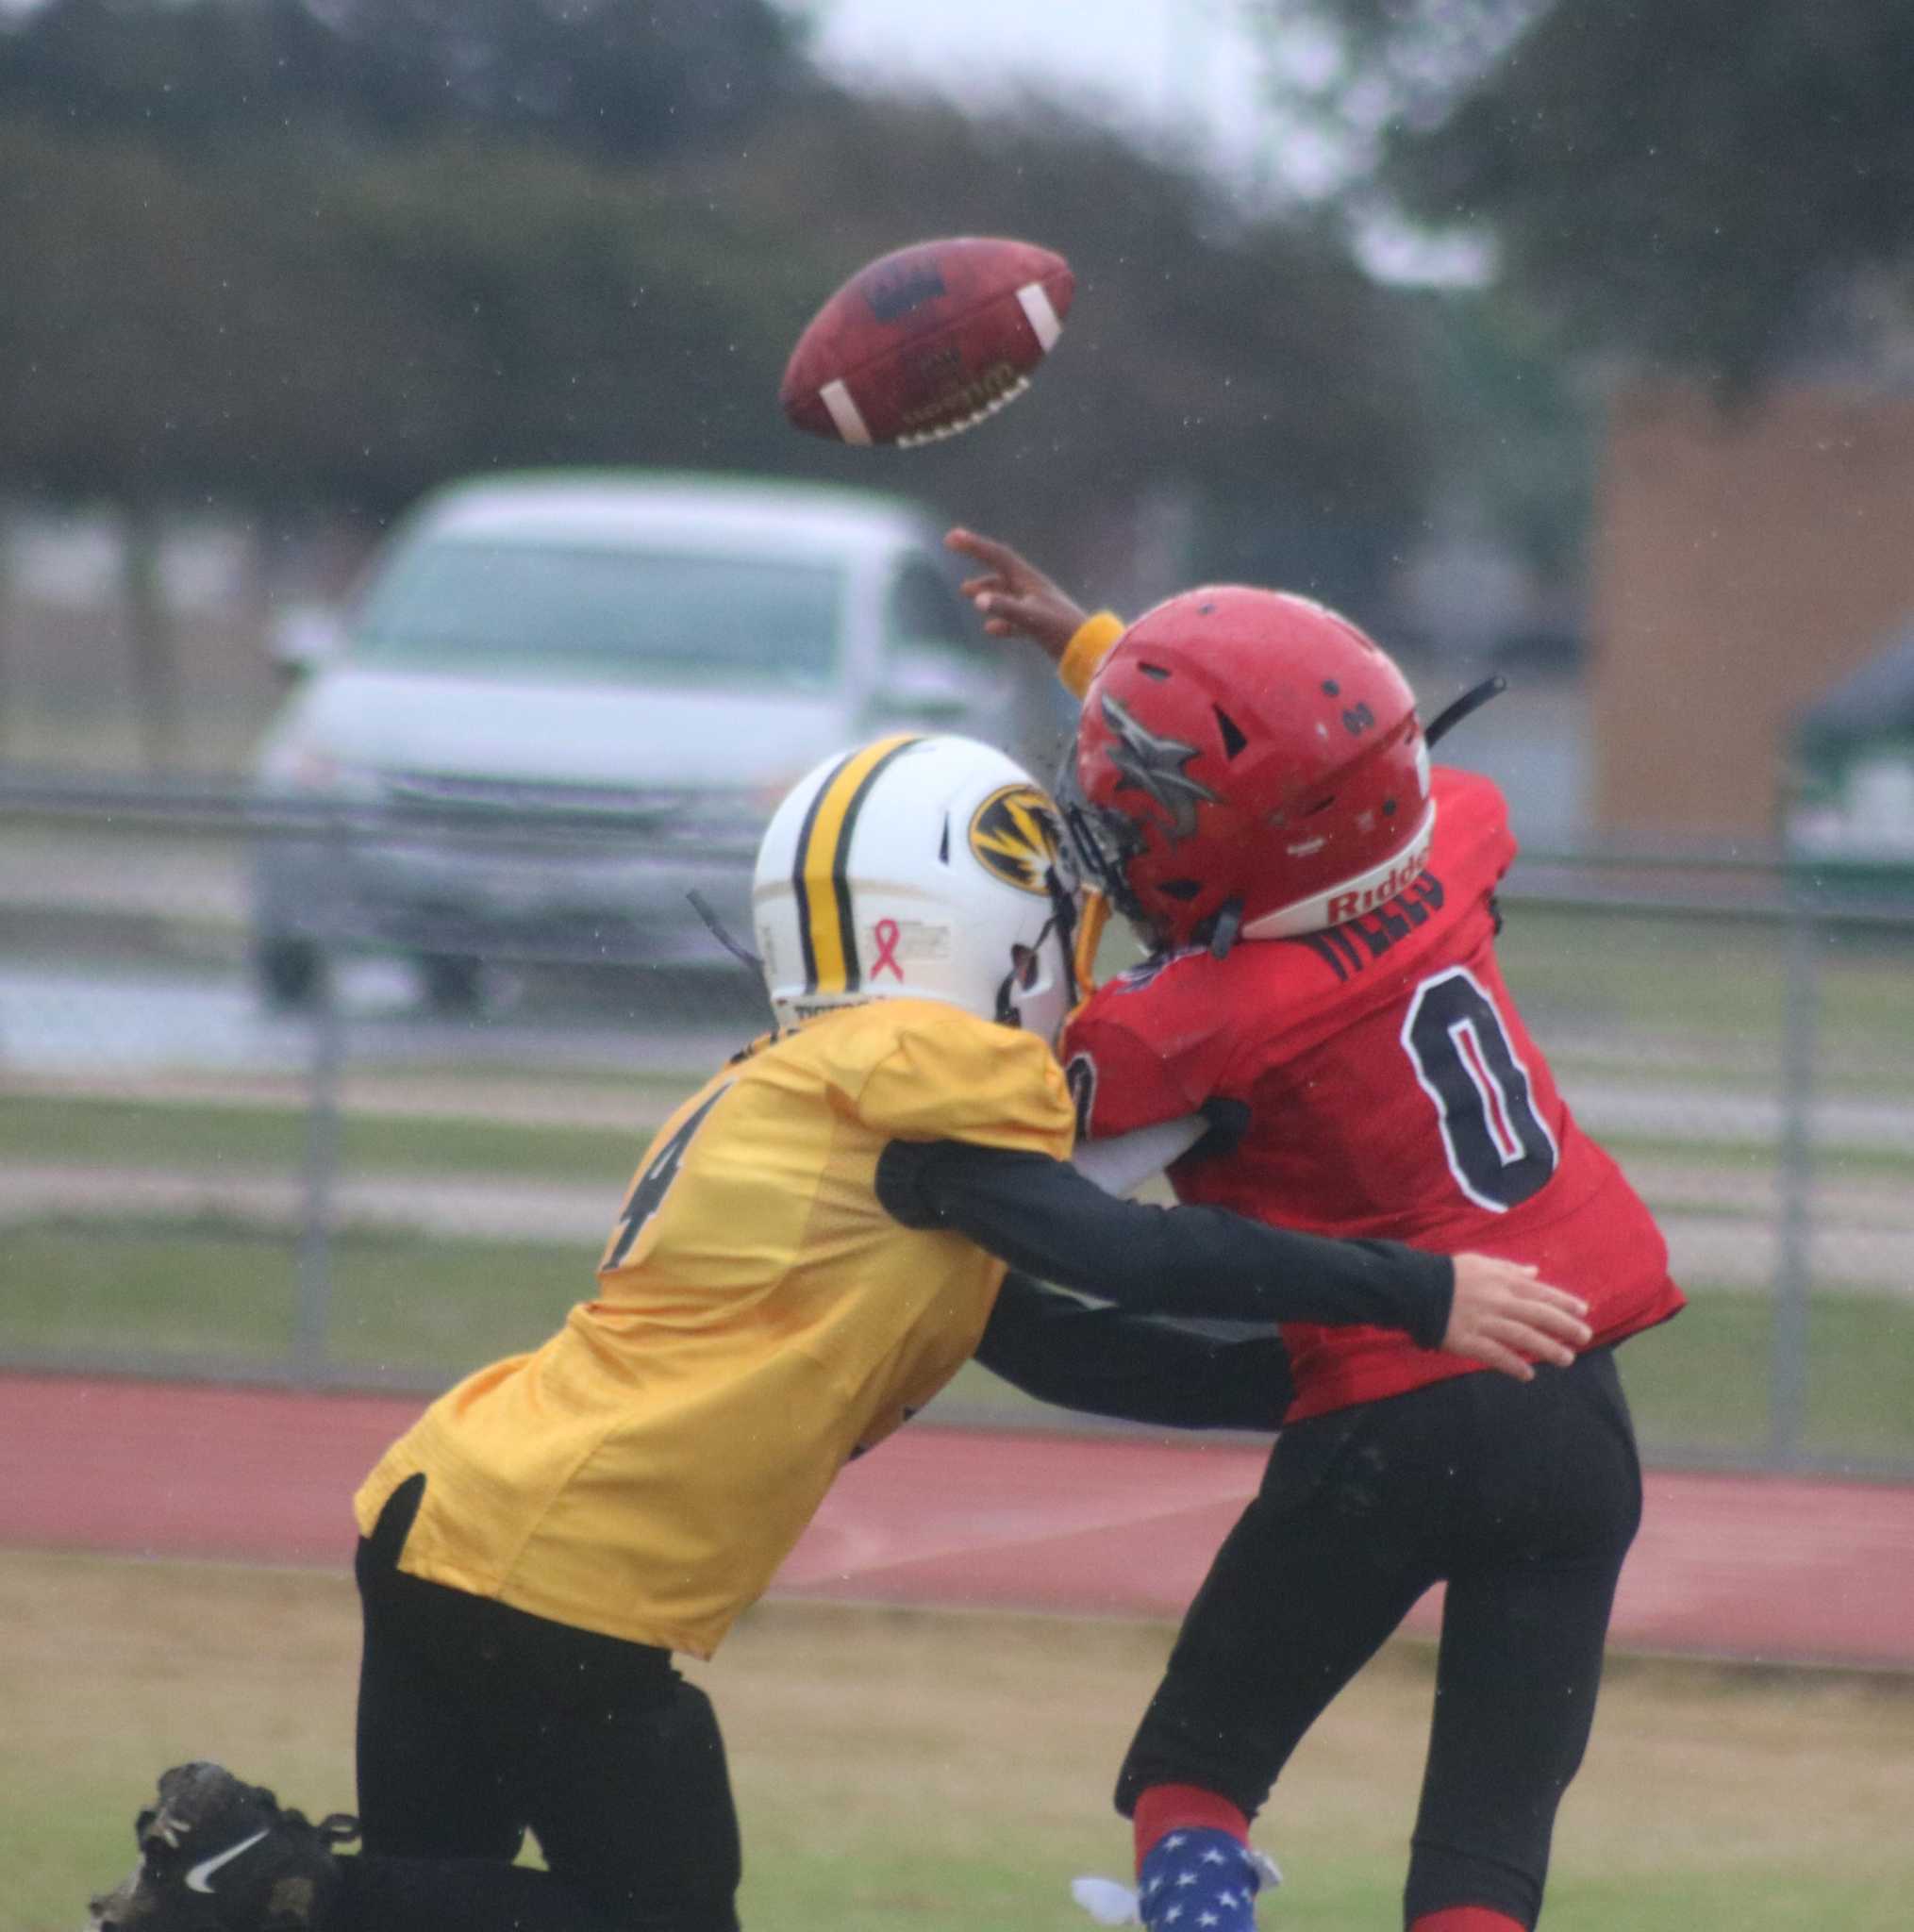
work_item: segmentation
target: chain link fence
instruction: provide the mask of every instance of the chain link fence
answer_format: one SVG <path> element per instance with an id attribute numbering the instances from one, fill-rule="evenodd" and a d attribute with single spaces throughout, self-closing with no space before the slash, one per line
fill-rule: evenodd
<path id="1" fill-rule="evenodd" d="M 591 1269 L 645 1140 L 672 1107 L 769 1018 L 754 974 L 726 952 L 723 934 L 745 935 L 750 843 L 737 829 L 679 824 L 667 814 L 311 812 L 231 791 L 0 783 L 0 1357 L 9 1367 L 428 1391 L 495 1355 L 534 1345 L 591 1286 Z M 1624 1352 L 1623 1368 L 1647 1448 L 1662 1463 L 1914 1474 L 1914 884 L 1713 854 L 1670 858 L 1565 854 L 1523 858 L 1505 891 L 1504 969 L 1579 1119 L 1617 1156 L 1659 1215 L 1691 1310 Z M 945 1417 L 1058 1423 L 972 1369 L 940 1401 Z"/>

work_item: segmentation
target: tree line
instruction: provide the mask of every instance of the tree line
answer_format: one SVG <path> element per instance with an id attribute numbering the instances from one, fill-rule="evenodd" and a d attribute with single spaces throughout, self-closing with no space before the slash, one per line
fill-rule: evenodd
<path id="1" fill-rule="evenodd" d="M 1495 241 L 1501 288 L 1546 332 L 1554 353 L 1682 373 L 1742 402 L 1788 372 L 1841 358 L 1857 367 L 1914 326 L 1914 8 L 1894 0 L 1254 0 L 1273 36 L 1308 18 L 1334 49 L 1289 96 L 1290 112 L 1312 113 L 1356 155 L 1356 199 L 1381 196 L 1420 224 L 1466 226 Z"/>
<path id="2" fill-rule="evenodd" d="M 0 491 L 124 504 L 135 517 L 209 501 L 273 516 L 341 506 L 382 518 L 448 474 L 528 463 L 658 463 L 815 475 L 902 488 L 1057 553 L 1085 555 L 1139 501 L 1191 505 L 1190 569 L 1300 580 L 1359 608 L 1438 491 L 1461 479 L 1541 557 L 1573 552 L 1587 439 L 1575 358 L 1614 352 L 1751 382 L 1811 337 L 1832 290 L 1863 268 L 1905 275 L 1914 225 L 1914 13 L 1872 0 L 1681 0 L 1654 8 L 1585 0 L 1313 0 L 1267 9 L 1273 37 L 1310 11 L 1341 51 L 1309 96 L 1279 104 L 1340 126 L 1356 162 L 1330 202 L 1246 211 L 1194 171 L 1039 100 L 990 117 L 841 92 L 812 67 L 792 15 L 756 0 L 45 0 L 0 18 Z M 776 413 L 776 384 L 795 332 L 839 280 L 874 253 L 937 232 L 1014 232 L 1062 249 L 1079 274 L 1078 308 L 1036 395 L 981 433 L 924 453 L 843 451 L 797 437 Z M 1486 226 L 1502 251 L 1495 286 L 1437 294 L 1378 285 L 1355 264 L 1350 221 L 1383 198 L 1419 221 Z"/>
<path id="3" fill-rule="evenodd" d="M 232 504 L 273 516 L 340 504 L 384 517 L 445 475 L 499 466 L 642 463 L 805 475 L 907 490 L 1042 544 L 1074 547 L 1141 498 L 1194 498 L 1215 568 L 1315 558 L 1324 594 L 1356 592 L 1419 513 L 1427 476 L 1429 414 L 1414 305 L 1369 281 L 1325 225 L 1235 210 L 1204 177 L 1045 106 L 978 121 L 934 103 L 868 100 L 835 92 L 807 63 L 791 20 L 759 0 L 648 6 L 534 1 L 51 0 L 0 32 L 0 487 L 131 505 Z M 1036 396 L 980 434 L 925 452 L 842 451 L 790 430 L 775 407 L 783 362 L 805 320 L 869 256 L 931 234 L 1022 234 L 1063 250 L 1079 275 L 1077 309 Z"/>

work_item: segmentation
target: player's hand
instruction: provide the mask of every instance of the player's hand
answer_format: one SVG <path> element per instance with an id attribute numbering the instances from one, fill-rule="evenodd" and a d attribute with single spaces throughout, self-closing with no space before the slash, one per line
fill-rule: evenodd
<path id="1" fill-rule="evenodd" d="M 987 634 L 997 637 L 1024 637 L 1036 643 L 1053 661 L 1059 661 L 1070 640 L 1089 614 L 1058 586 L 1008 545 L 958 525 L 945 534 L 946 547 L 985 566 L 986 574 L 966 579 L 960 587 L 982 617 Z"/>
<path id="2" fill-rule="evenodd" d="M 1567 1367 L 1592 1338 L 1584 1300 L 1542 1282 L 1536 1268 L 1467 1252 L 1454 1257 L 1455 1280 L 1452 1311 L 1441 1347 L 1524 1381 L 1532 1379 L 1536 1361 Z"/>

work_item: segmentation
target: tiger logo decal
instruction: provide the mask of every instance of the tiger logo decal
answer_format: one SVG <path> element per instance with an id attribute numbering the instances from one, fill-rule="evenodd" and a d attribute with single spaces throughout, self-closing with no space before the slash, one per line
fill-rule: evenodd
<path id="1" fill-rule="evenodd" d="M 1031 784 L 1020 783 L 1003 786 L 987 797 L 974 814 L 969 830 L 970 850 L 988 872 L 1013 887 L 1039 896 L 1047 892 L 1047 875 L 1060 855 L 1060 826 L 1056 808 L 1046 794 Z"/>

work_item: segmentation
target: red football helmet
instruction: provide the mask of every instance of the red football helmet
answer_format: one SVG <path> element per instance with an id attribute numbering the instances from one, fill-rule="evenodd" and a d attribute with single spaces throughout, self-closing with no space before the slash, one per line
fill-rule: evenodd
<path id="1" fill-rule="evenodd" d="M 1088 867 L 1121 911 L 1162 945 L 1292 936 L 1337 925 L 1401 892 L 1425 865 L 1434 821 L 1427 748 L 1410 688 L 1389 655 L 1345 618 L 1302 596 L 1230 585 L 1199 589 L 1171 598 L 1134 622 L 1101 663 L 1086 693 L 1074 751 L 1075 797 L 1064 803 Z"/>

